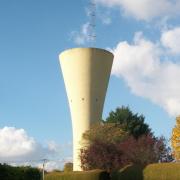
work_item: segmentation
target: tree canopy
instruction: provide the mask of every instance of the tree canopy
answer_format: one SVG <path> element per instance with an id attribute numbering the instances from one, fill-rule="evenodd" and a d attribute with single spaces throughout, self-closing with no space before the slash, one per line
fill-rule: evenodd
<path id="1" fill-rule="evenodd" d="M 116 124 L 112 124 L 104 123 L 106 124 L 101 124 L 94 126 L 88 131 L 84 135 L 85 140 L 89 140 L 89 144 L 81 149 L 80 148 L 80 153 L 81 167 L 85 170 L 99 169 L 106 170 L 110 172 L 120 169 L 122 167 L 131 163 L 142 165 L 146 165 L 150 163 L 154 163 L 158 161 L 166 152 L 166 146 L 163 138 L 155 138 L 151 135 L 143 135 L 138 138 L 134 138 L 133 136 L 128 134 L 121 129 L 121 126 L 117 126 Z"/>
<path id="2" fill-rule="evenodd" d="M 111 172 L 115 170 L 119 170 L 125 163 L 122 157 L 123 153 L 118 149 L 118 145 L 113 143 L 108 143 L 101 141 L 95 140 L 93 143 L 92 142 L 88 148 L 84 148 L 80 150 L 80 154 L 81 166 L 83 170 L 87 170 L 100 169 L 105 170 L 109 172 Z"/>
<path id="3" fill-rule="evenodd" d="M 83 135 L 83 138 L 89 142 L 92 143 L 95 141 L 103 142 L 108 143 L 113 143 L 120 142 L 129 135 L 128 134 L 128 133 L 124 131 L 120 125 L 113 123 L 97 123 L 93 125 L 90 130 L 86 131 Z"/>
<path id="4" fill-rule="evenodd" d="M 110 112 L 108 117 L 107 117 L 105 122 L 110 123 L 115 123 L 121 125 L 122 128 L 127 132 L 128 132 L 136 138 L 140 137 L 142 135 L 152 134 L 151 131 L 151 130 L 148 125 L 148 124 L 145 123 L 145 117 L 142 115 L 137 114 L 139 113 L 134 113 L 128 108 L 130 107 L 121 106 L 123 107 L 118 108 L 114 111 L 112 111 Z"/>

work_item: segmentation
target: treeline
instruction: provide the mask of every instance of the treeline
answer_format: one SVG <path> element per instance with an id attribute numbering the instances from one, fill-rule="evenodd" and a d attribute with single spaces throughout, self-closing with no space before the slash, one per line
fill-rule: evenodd
<path id="1" fill-rule="evenodd" d="M 22 167 L 24 166 L 20 167 L 16 167 L 5 164 L 0 164 L 0 180 L 41 180 L 42 176 L 41 178 L 41 173 L 39 169 L 30 167 L 31 166 Z"/>

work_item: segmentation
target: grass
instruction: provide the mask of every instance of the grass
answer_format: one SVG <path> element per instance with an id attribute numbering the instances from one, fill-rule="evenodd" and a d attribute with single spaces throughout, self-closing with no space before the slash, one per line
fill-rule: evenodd
<path id="1" fill-rule="evenodd" d="M 93 170 L 91 171 L 75 172 L 65 172 L 67 173 L 62 172 L 58 173 L 60 172 L 54 172 L 46 174 L 45 179 L 46 180 L 109 180 L 109 176 L 105 171 L 97 170 Z"/>

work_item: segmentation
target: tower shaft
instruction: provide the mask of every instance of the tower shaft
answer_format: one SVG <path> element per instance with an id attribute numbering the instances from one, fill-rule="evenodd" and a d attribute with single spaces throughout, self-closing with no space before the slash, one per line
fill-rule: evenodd
<path id="1" fill-rule="evenodd" d="M 102 49 L 92 48 L 76 48 L 67 50 L 60 54 L 60 62 L 65 84 L 67 94 L 70 108 L 71 114 L 73 133 L 73 170 L 77 171 L 81 170 L 81 165 L 79 157 L 80 150 L 83 146 L 82 141 L 82 134 L 86 131 L 90 129 L 91 124 L 100 121 L 102 118 L 102 114 L 105 97 L 112 65 L 113 57 L 112 53 Z"/>

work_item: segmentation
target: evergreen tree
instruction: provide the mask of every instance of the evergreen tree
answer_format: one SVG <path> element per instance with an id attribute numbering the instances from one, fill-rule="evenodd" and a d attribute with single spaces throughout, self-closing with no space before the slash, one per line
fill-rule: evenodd
<path id="1" fill-rule="evenodd" d="M 152 134 L 151 130 L 148 125 L 143 121 L 145 121 L 145 117 L 143 115 L 139 115 L 137 112 L 136 114 L 132 112 L 129 108 L 130 107 L 121 106 L 123 107 L 118 108 L 114 111 L 111 111 L 109 115 L 106 120 L 107 123 L 115 123 L 121 125 L 121 126 L 124 130 L 132 135 L 136 138 L 140 137 L 142 135 L 147 135 Z"/>

